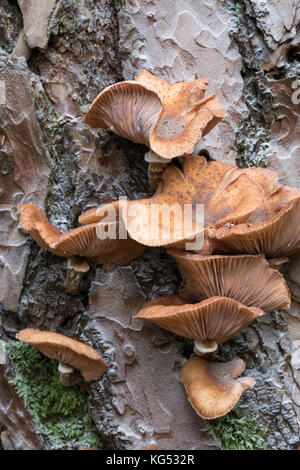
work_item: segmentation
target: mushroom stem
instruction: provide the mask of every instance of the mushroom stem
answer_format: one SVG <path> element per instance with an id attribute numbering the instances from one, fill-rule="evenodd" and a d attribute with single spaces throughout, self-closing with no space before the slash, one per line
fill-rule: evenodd
<path id="1" fill-rule="evenodd" d="M 194 343 L 194 353 L 198 356 L 203 356 L 207 354 L 209 354 L 217 350 L 218 346 L 218 345 L 214 340 L 206 339 L 204 340 L 195 340 Z"/>
<path id="2" fill-rule="evenodd" d="M 62 385 L 67 387 L 70 386 L 75 385 L 77 382 L 77 378 L 74 373 L 74 369 L 67 365 L 68 364 L 60 363 L 59 361 L 58 369 L 60 376 L 60 381 Z"/>
<path id="3" fill-rule="evenodd" d="M 167 165 L 168 164 L 168 160 L 164 159 L 151 150 L 145 154 L 145 161 L 149 162 L 148 171 L 148 179 L 150 187 L 154 190 L 156 189 L 162 172 Z"/>
<path id="4" fill-rule="evenodd" d="M 79 260 L 74 257 L 68 259 L 67 276 L 64 285 L 67 293 L 71 295 L 76 295 L 80 294 L 82 286 L 82 278 L 84 273 L 88 272 L 89 268 L 88 263 L 84 260 L 79 259 Z"/>

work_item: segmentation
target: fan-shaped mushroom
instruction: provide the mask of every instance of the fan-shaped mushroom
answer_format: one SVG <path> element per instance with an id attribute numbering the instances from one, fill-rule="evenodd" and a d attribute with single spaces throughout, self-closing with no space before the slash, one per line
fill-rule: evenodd
<path id="1" fill-rule="evenodd" d="M 237 378 L 245 370 L 245 362 L 238 357 L 229 362 L 223 363 L 210 362 L 204 359 L 196 357 L 192 357 L 183 366 L 180 373 L 180 378 L 185 387 L 189 401 L 199 416 L 205 419 L 214 419 L 226 415 L 237 403 L 241 395 L 255 384 L 255 380 L 251 377 L 247 377 Z"/>
<path id="2" fill-rule="evenodd" d="M 21 226 L 24 230 L 28 231 L 34 240 L 43 248 L 59 256 L 66 257 L 79 256 L 89 258 L 94 262 L 100 264 L 108 262 L 119 264 L 125 264 L 139 256 L 146 248 L 129 238 L 123 239 L 118 238 L 118 222 L 103 222 L 103 229 L 107 233 L 111 227 L 112 237 L 102 238 L 99 237 L 99 231 L 101 220 L 97 223 L 91 223 L 84 226 L 73 229 L 63 234 L 56 228 L 52 226 L 38 207 L 30 204 L 21 204 L 17 206 L 20 213 Z"/>
<path id="3" fill-rule="evenodd" d="M 215 296 L 198 303 L 193 304 L 189 304 L 183 299 L 178 296 L 168 296 L 159 298 L 149 302 L 138 313 L 134 318 L 143 319 L 151 322 L 178 335 L 195 340 L 195 347 L 194 351 L 200 355 L 210 353 L 217 349 L 218 344 L 223 343 L 242 330 L 257 318 L 265 313 L 259 308 L 255 307 L 248 307 L 230 298 Z"/>
<path id="4" fill-rule="evenodd" d="M 151 150 L 160 156 L 167 159 L 171 159 L 178 156 L 189 155 L 193 153 L 195 146 L 202 136 L 206 135 L 216 124 L 226 116 L 219 103 L 215 95 L 204 97 L 205 92 L 209 81 L 201 78 L 191 82 L 179 82 L 171 84 L 155 76 L 145 69 L 137 76 L 136 81 L 154 88 L 162 98 L 163 107 L 158 120 L 156 122 L 150 135 L 149 142 Z"/>
<path id="5" fill-rule="evenodd" d="M 279 187 L 254 210 L 244 222 L 230 226 L 222 226 L 214 233 L 214 239 L 223 247 L 223 251 L 254 254 L 263 253 L 270 258 L 275 258 L 282 257 L 296 253 L 300 250 L 300 226 L 298 222 L 300 213 L 300 194 L 295 188 L 285 187 Z"/>
<path id="6" fill-rule="evenodd" d="M 133 142 L 143 144 L 149 146 L 149 140 L 152 129 L 156 122 L 161 112 L 163 106 L 162 99 L 157 91 L 150 86 L 131 81 L 119 82 L 108 87 L 99 94 L 90 107 L 83 121 L 92 128 L 101 128 L 108 129 L 119 135 L 128 139 Z"/>
<path id="7" fill-rule="evenodd" d="M 289 308 L 290 304 L 290 295 L 283 276 L 276 270 L 271 268 L 263 255 L 238 255 L 234 256 L 224 255 L 203 256 L 181 250 L 172 249 L 167 251 L 175 258 L 184 281 L 184 286 L 180 293 L 188 298 L 199 300 L 215 296 L 225 296 L 236 300 L 249 307 L 259 307 L 267 312 L 276 310 Z"/>
<path id="8" fill-rule="evenodd" d="M 137 77 L 135 82 L 130 81 L 117 83 L 108 87 L 99 94 L 90 107 L 85 117 L 85 121 L 90 127 L 108 129 L 134 142 L 145 144 L 154 152 L 161 157 L 169 160 L 175 157 L 192 153 L 197 142 L 226 115 L 223 111 L 215 95 L 204 98 L 204 94 L 208 83 L 206 79 L 198 79 L 192 82 L 180 82 L 172 84 L 156 77 L 144 69 Z"/>
<path id="9" fill-rule="evenodd" d="M 198 79 L 192 82 L 180 82 L 172 84 L 156 77 L 144 69 L 134 81 L 121 82 L 110 86 L 100 93 L 90 107 L 83 121 L 93 128 L 101 128 L 108 129 L 136 143 L 146 144 L 151 150 L 144 157 L 149 163 L 149 184 L 155 190 L 161 171 L 173 157 L 192 154 L 195 146 L 202 136 L 206 135 L 218 122 L 226 116 L 214 94 L 204 98 L 204 94 L 208 83 L 206 79 Z"/>
<path id="10" fill-rule="evenodd" d="M 89 346 L 83 343 L 57 333 L 41 331 L 33 329 L 24 329 L 17 334 L 16 338 L 33 346 L 46 356 L 52 359 L 57 359 L 59 362 L 60 372 L 65 373 L 68 375 L 72 373 L 70 368 L 78 369 L 86 383 L 100 379 L 109 366 L 95 350 Z M 62 379 L 62 385 L 67 385 Z M 63 377 L 63 379 L 68 379 L 68 377 Z M 69 365 L 69 368 L 64 367 Z"/>
<path id="11" fill-rule="evenodd" d="M 265 191 L 260 186 L 246 175 L 242 173 L 229 185 L 224 188 L 222 192 L 217 192 L 225 174 L 234 167 L 225 163 L 213 161 L 208 163 L 204 157 L 194 156 L 185 158 L 183 162 L 183 170 L 171 165 L 166 168 L 163 173 L 155 194 L 150 198 L 133 201 L 119 201 L 119 214 L 123 219 L 130 237 L 142 244 L 149 246 L 168 246 L 177 244 L 181 248 L 186 242 L 205 230 L 215 230 L 215 228 L 226 224 L 244 221 L 263 200 Z M 81 223 L 86 218 L 90 221 L 102 220 L 97 218 L 95 210 L 83 215 L 79 219 Z M 204 204 L 204 221 L 198 220 L 196 208 Z M 189 214 L 187 210 L 188 205 L 191 210 Z M 116 209 L 116 202 L 112 203 Z"/>

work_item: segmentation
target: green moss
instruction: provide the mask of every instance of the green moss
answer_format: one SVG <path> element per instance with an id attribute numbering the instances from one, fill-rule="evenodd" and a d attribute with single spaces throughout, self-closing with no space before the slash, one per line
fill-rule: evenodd
<path id="1" fill-rule="evenodd" d="M 230 413 L 223 417 L 213 420 L 210 422 L 213 432 L 219 441 L 223 450 L 266 450 L 266 442 L 267 428 L 260 425 L 244 410 L 245 406 L 239 405 L 233 409 Z"/>
<path id="2" fill-rule="evenodd" d="M 235 6 L 237 19 L 238 25 L 240 22 L 241 16 L 242 6 L 238 1 Z"/>
<path id="3" fill-rule="evenodd" d="M 74 449 L 82 447 L 93 447 L 101 449 L 101 443 L 95 427 L 89 414 L 87 398 L 77 387 L 64 387 L 60 384 L 58 369 L 58 361 L 49 359 L 43 356 L 34 348 L 27 344 L 19 342 L 11 346 L 7 346 L 7 350 L 11 358 L 16 376 L 10 383 L 16 388 L 18 395 L 24 399 L 25 406 L 31 410 L 39 433 L 47 437 L 50 441 L 52 449 Z"/>

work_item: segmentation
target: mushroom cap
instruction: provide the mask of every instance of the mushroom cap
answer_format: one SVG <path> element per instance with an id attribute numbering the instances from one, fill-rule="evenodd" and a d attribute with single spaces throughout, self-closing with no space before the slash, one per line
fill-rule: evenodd
<path id="1" fill-rule="evenodd" d="M 116 201 L 112 203 L 115 210 L 119 204 L 119 214 L 123 219 L 127 230 L 131 238 L 146 246 L 168 246 L 178 244 L 182 246 L 186 241 L 190 240 L 206 228 L 244 221 L 263 200 L 265 191 L 245 174 L 241 174 L 229 185 L 228 185 L 219 193 L 218 189 L 226 173 L 234 167 L 225 163 L 213 161 L 208 163 L 204 157 L 194 156 L 183 158 L 183 171 L 173 165 L 169 165 L 162 174 L 161 180 L 154 195 L 150 198 L 128 201 Z M 197 204 L 205 205 L 204 216 L 204 226 L 195 219 L 195 208 Z M 82 215 L 79 220 L 82 224 L 86 220 L 90 222 L 98 220 L 95 209 Z M 185 204 L 190 204 L 194 212 L 189 219 L 190 225 L 186 223 L 184 208 Z"/>
<path id="2" fill-rule="evenodd" d="M 81 342 L 72 339 L 57 333 L 41 331 L 33 329 L 23 329 L 15 336 L 19 340 L 25 342 L 35 347 L 43 354 L 51 359 L 55 359 L 74 368 L 79 370 L 86 383 L 89 382 L 100 379 L 109 366 L 95 350 L 89 346 Z"/>
<path id="3" fill-rule="evenodd" d="M 160 95 L 150 86 L 131 81 L 124 81 L 110 86 L 101 92 L 93 102 L 84 118 L 84 122 L 93 128 L 101 128 L 108 129 L 119 135 L 139 144 L 149 145 L 149 137 L 152 129 L 155 124 L 162 109 L 162 101 Z"/>
<path id="4" fill-rule="evenodd" d="M 227 173 L 223 179 L 222 184 L 219 189 L 220 191 L 230 184 L 241 174 L 245 174 L 263 188 L 266 197 L 270 196 L 274 192 L 278 189 L 277 185 L 278 179 L 278 173 L 267 168 L 253 167 L 245 169 L 240 169 L 235 167 Z"/>
<path id="5" fill-rule="evenodd" d="M 183 366 L 180 373 L 180 381 L 184 384 L 188 397 L 190 403 L 199 416 L 205 419 L 214 419 L 226 415 L 236 404 L 242 394 L 255 385 L 255 380 L 251 377 L 236 378 L 245 370 L 245 362 L 238 357 L 226 363 L 221 363 L 211 362 L 198 357 L 192 357 Z"/>
<path id="6" fill-rule="evenodd" d="M 183 299 L 178 296 L 168 296 L 159 298 L 149 302 L 142 309 L 134 318 L 147 320 L 180 336 L 202 341 L 208 339 L 220 344 L 228 340 L 234 335 L 238 333 L 246 327 L 258 317 L 265 313 L 259 308 L 255 307 L 248 307 L 230 298 L 217 296 L 207 299 L 199 303 L 189 304 Z"/>
<path id="7" fill-rule="evenodd" d="M 99 238 L 99 223 L 93 223 L 73 229 L 68 232 L 62 234 L 58 229 L 52 226 L 39 208 L 30 204 L 20 204 L 18 207 L 22 228 L 30 233 L 30 234 L 41 247 L 59 256 L 65 257 L 80 256 L 90 258 L 95 262 L 101 264 L 108 261 L 120 264 L 126 263 L 138 257 L 146 248 L 129 238 L 124 239 L 114 238 Z M 103 222 L 107 232 L 110 226 L 115 232 L 117 238 L 118 230 L 118 226 L 116 222 Z"/>
<path id="8" fill-rule="evenodd" d="M 215 95 L 204 97 L 205 92 L 209 81 L 201 78 L 191 82 L 179 82 L 171 84 L 155 76 L 145 69 L 135 78 L 137 82 L 150 86 L 156 90 L 162 98 L 163 107 L 158 119 L 154 126 L 149 138 L 151 150 L 166 159 L 171 159 L 178 156 L 189 155 L 193 153 L 195 146 L 203 136 L 207 134 L 219 121 L 226 117 L 226 113 L 223 110 Z"/>
<path id="9" fill-rule="evenodd" d="M 181 291 L 181 295 L 188 298 L 198 300 L 205 298 L 216 296 L 220 296 L 232 298 L 249 307 L 259 307 L 267 312 L 276 310 L 289 308 L 290 304 L 290 294 L 283 276 L 276 270 L 271 268 L 263 255 L 232 255 L 222 255 L 204 256 L 181 250 L 172 249 L 167 251 L 175 258 L 184 281 L 184 287 Z"/>
<path id="10" fill-rule="evenodd" d="M 259 205 L 244 222 L 233 226 L 224 226 L 217 229 L 214 236 L 217 241 L 223 245 L 223 251 L 254 254 L 263 253 L 269 258 L 275 258 L 287 256 L 296 253 L 300 250 L 300 226 L 298 222 L 300 213 L 300 194 L 295 188 L 285 187 L 280 187 Z"/>

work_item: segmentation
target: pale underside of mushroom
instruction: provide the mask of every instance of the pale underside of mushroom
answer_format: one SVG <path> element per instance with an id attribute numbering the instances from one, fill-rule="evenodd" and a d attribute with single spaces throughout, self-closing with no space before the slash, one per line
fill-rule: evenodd
<path id="1" fill-rule="evenodd" d="M 181 370 L 180 377 L 181 381 L 185 387 L 189 401 L 199 416 L 205 419 L 214 419 L 225 415 L 235 406 L 242 394 L 255 385 L 255 380 L 251 377 L 247 377 L 237 378 L 245 370 L 245 363 L 242 359 L 237 358 L 225 363 L 210 362 L 204 359 L 197 357 L 193 357 L 184 364 Z"/>
<path id="2" fill-rule="evenodd" d="M 69 258 L 75 256 L 86 257 L 98 264 L 106 263 L 125 264 L 139 256 L 144 251 L 144 247 L 128 237 L 125 239 L 118 238 L 118 222 L 105 222 L 101 228 L 101 222 L 88 224 L 84 226 L 73 229 L 66 233 L 62 233 L 56 228 L 52 226 L 39 208 L 30 204 L 21 204 L 17 206 L 20 213 L 20 219 L 22 228 L 30 233 L 31 237 L 44 249 L 59 256 Z M 100 238 L 99 232 L 104 232 L 111 233 L 113 237 Z"/>
<path id="3" fill-rule="evenodd" d="M 183 299 L 177 296 L 168 296 L 159 298 L 149 302 L 138 313 L 134 318 L 143 319 L 155 324 L 180 336 L 203 342 L 207 340 L 211 340 L 218 344 L 223 343 L 228 340 L 234 335 L 240 332 L 256 319 L 264 314 L 262 309 L 255 307 L 248 307 L 230 298 L 216 296 L 194 304 L 189 304 Z"/>
<path id="4" fill-rule="evenodd" d="M 162 110 L 162 100 L 158 92 L 150 86 L 141 84 L 133 81 L 126 81 L 114 84 L 108 87 L 99 94 L 90 107 L 83 121 L 93 128 L 100 128 L 107 129 L 133 142 L 149 146 L 149 140 L 150 134 Z"/>
<path id="5" fill-rule="evenodd" d="M 72 368 L 79 370 L 85 382 L 89 382 L 100 379 L 109 366 L 94 349 L 83 343 L 54 332 L 47 332 L 31 329 L 26 329 L 20 331 L 16 336 L 16 338 L 33 346 L 43 354 L 51 359 L 56 359 L 62 364 L 70 366 Z"/>
<path id="6" fill-rule="evenodd" d="M 195 146 L 201 138 L 205 135 L 222 119 L 226 116 L 215 95 L 204 97 L 208 81 L 204 79 L 198 79 L 192 82 L 180 82 L 172 84 L 156 77 L 144 69 L 138 76 L 136 81 L 128 81 L 117 83 L 108 87 L 99 94 L 90 107 L 84 120 L 90 127 L 107 129 L 136 143 L 141 143 L 146 145 L 157 155 L 170 161 L 173 157 L 192 154 Z"/>
<path id="7" fill-rule="evenodd" d="M 276 270 L 271 268 L 263 255 L 236 255 L 232 256 L 228 255 L 221 255 L 203 256 L 181 250 L 176 250 L 172 249 L 167 251 L 175 258 L 184 281 L 180 294 L 188 299 L 199 300 L 216 296 L 222 296 L 234 299 L 248 307 L 258 307 L 267 312 L 279 309 L 287 309 L 290 305 L 290 295 L 283 276 Z"/>

